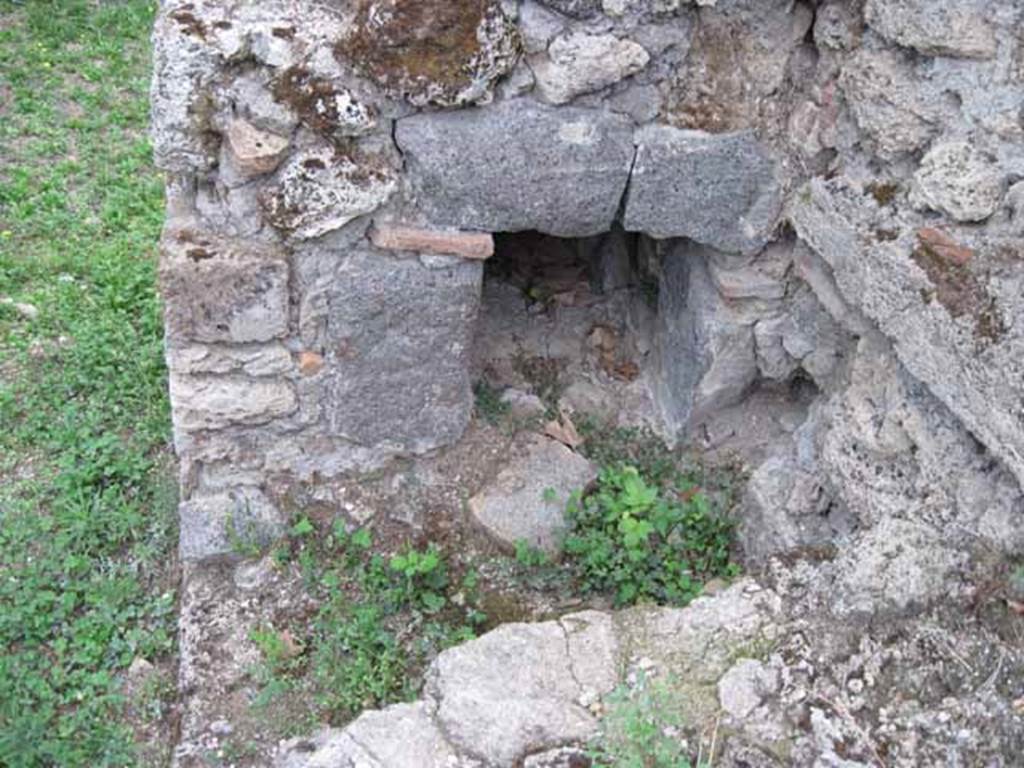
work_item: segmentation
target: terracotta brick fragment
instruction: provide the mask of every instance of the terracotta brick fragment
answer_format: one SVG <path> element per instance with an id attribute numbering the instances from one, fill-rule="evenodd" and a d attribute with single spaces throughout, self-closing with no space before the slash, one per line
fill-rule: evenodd
<path id="1" fill-rule="evenodd" d="M 320 372 L 324 366 L 324 360 L 321 355 L 311 351 L 302 351 L 299 356 L 299 370 L 303 376 L 313 376 Z"/>
<path id="2" fill-rule="evenodd" d="M 442 255 L 452 255 L 470 259 L 487 259 L 494 254 L 494 243 L 492 234 L 451 230 L 438 230 L 386 224 L 375 224 L 370 233 L 370 238 L 374 245 L 382 249 L 406 251 Z"/>
<path id="3" fill-rule="evenodd" d="M 248 177 L 253 177 L 273 172 L 279 166 L 285 155 L 290 144 L 289 139 L 258 129 L 244 120 L 236 119 L 230 125 L 227 131 L 228 146 L 235 164 L 239 172 Z"/>
<path id="4" fill-rule="evenodd" d="M 943 259 L 961 266 L 966 265 L 974 255 L 972 250 L 958 243 L 946 233 L 934 228 L 920 228 L 917 233 L 920 243 L 936 255 Z"/>

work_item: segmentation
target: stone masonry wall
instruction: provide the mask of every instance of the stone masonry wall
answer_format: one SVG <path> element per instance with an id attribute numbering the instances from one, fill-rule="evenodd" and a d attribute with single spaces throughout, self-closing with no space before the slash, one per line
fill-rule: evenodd
<path id="1" fill-rule="evenodd" d="M 678 436 L 707 415 L 741 400 L 758 382 L 809 379 L 821 393 L 808 423 L 751 481 L 747 551 L 767 555 L 855 530 L 880 546 L 894 539 L 940 541 L 948 568 L 957 566 L 951 520 L 1005 547 L 1017 546 L 1024 462 L 1023 300 L 1024 176 L 1024 5 L 1018 0 L 437 0 L 163 0 L 154 35 L 153 136 L 157 162 L 167 175 L 168 211 L 161 265 L 176 446 L 182 461 L 182 551 L 189 560 L 228 552 L 234 533 L 272 538 L 283 524 L 275 492 L 282 484 L 372 469 L 397 456 L 421 454 L 457 441 L 472 415 L 469 357 L 490 233 L 533 230 L 564 237 L 587 237 L 621 226 L 663 241 L 654 388 L 667 432 Z M 852 585 L 867 561 L 857 560 L 835 577 Z"/>

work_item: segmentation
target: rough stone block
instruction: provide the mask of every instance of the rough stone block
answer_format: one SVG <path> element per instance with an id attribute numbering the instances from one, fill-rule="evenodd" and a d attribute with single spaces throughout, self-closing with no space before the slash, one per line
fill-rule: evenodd
<path id="1" fill-rule="evenodd" d="M 987 158 L 967 142 L 950 142 L 936 145 L 925 155 L 914 178 L 914 200 L 920 205 L 940 211 L 961 222 L 978 222 L 989 218 L 1000 206 L 1004 192 L 1004 180 L 997 163 Z"/>
<path id="2" fill-rule="evenodd" d="M 716 135 L 661 126 L 648 126 L 637 131 L 638 150 L 626 204 L 624 223 L 626 230 L 644 232 L 657 238 L 686 237 L 724 251 L 752 253 L 763 247 L 772 236 L 781 208 L 781 191 L 774 160 L 765 148 L 750 134 L 742 133 Z"/>
<path id="3" fill-rule="evenodd" d="M 483 527 L 500 541 L 512 547 L 520 539 L 550 554 L 558 554 L 566 525 L 564 515 L 570 494 L 587 486 L 597 475 L 596 467 L 560 443 L 544 437 L 532 436 L 520 455 L 496 477 L 492 484 L 468 501 L 470 512 Z"/>
<path id="4" fill-rule="evenodd" d="M 194 341 L 205 342 L 263 342 L 284 336 L 288 330 L 288 302 L 289 266 L 283 251 L 254 243 L 199 236 L 189 232 L 171 232 L 165 235 L 162 242 L 160 281 L 165 307 L 166 332 L 172 344 Z"/>
<path id="5" fill-rule="evenodd" d="M 600 0 L 537 0 L 540 4 L 555 10 L 564 15 L 576 19 L 583 20 L 592 18 L 600 12 L 602 7 Z"/>
<path id="6" fill-rule="evenodd" d="M 275 186 L 262 194 L 260 203 L 267 220 L 275 227 L 299 239 L 312 239 L 338 229 L 358 217 L 373 212 L 389 198 L 397 184 L 396 174 L 388 159 L 381 155 L 339 156 L 333 147 L 324 146 L 296 154 L 277 174 Z"/>
<path id="7" fill-rule="evenodd" d="M 438 3 L 419 0 L 382 0 L 372 3 L 361 3 L 348 36 L 335 47 L 335 54 L 342 62 L 351 64 L 394 97 L 403 97 L 414 105 L 459 106 L 487 99 L 496 81 L 515 66 L 519 54 L 518 34 L 497 0 L 444 0 Z"/>
<path id="8" fill-rule="evenodd" d="M 353 252 L 309 290 L 300 309 L 300 325 L 307 348 L 322 350 L 326 366 L 320 377 L 324 389 L 321 399 L 332 433 L 362 446 L 392 445 L 401 450 L 419 452 L 452 442 L 461 436 L 470 418 L 473 403 L 468 370 L 469 353 L 480 297 L 482 264 L 466 260 L 445 268 L 428 268 L 413 258 L 399 258 L 376 252 Z"/>
<path id="9" fill-rule="evenodd" d="M 620 115 L 569 107 L 553 109 L 527 101 L 509 101 L 483 109 L 456 113 L 421 114 L 397 121 L 396 140 L 404 154 L 418 205 L 434 224 L 494 232 L 537 230 L 561 237 L 580 237 L 602 233 L 611 227 L 627 183 L 633 156 L 631 121 Z"/>
<path id="10" fill-rule="evenodd" d="M 839 81 L 853 115 L 860 129 L 872 139 L 879 155 L 887 159 L 923 148 L 937 134 L 942 112 L 941 107 L 918 79 L 910 58 L 898 51 L 861 49 L 854 54 L 844 67 Z"/>
<path id="11" fill-rule="evenodd" d="M 893 342 L 894 350 L 909 372 L 930 389 L 994 455 L 1003 460 L 1019 479 L 1024 480 L 1024 433 L 1020 406 L 1024 392 L 1019 374 L 1024 345 L 1017 330 L 1022 309 L 1018 291 L 996 294 L 991 284 L 967 265 L 946 260 L 919 239 L 916 228 L 908 228 L 906 236 L 888 243 L 875 240 L 874 205 L 850 180 L 841 177 L 830 181 L 814 181 L 793 197 L 789 216 L 798 234 L 824 259 L 833 271 L 839 294 L 850 306 L 864 313 Z"/>
<path id="12" fill-rule="evenodd" d="M 183 560 L 200 560 L 212 557 L 241 554 L 241 550 L 266 547 L 285 533 L 285 522 L 281 513 L 261 491 L 255 488 L 239 488 L 227 492 L 193 498 L 179 506 L 180 530 L 180 553 Z"/>
<path id="13" fill-rule="evenodd" d="M 997 42 L 994 31 L 984 17 L 984 3 L 976 3 L 971 0 L 952 2 L 948 0 L 868 0 L 865 7 L 865 17 L 868 24 L 881 36 L 900 46 L 914 49 L 926 55 L 984 59 L 991 58 L 996 54 Z"/>
<path id="14" fill-rule="evenodd" d="M 188 376 L 171 372 L 170 379 L 170 394 L 176 428 L 184 431 L 214 430 L 237 424 L 262 424 L 294 412 L 297 407 L 296 393 L 288 382 L 276 379 L 254 379 L 232 376 Z"/>
<path id="15" fill-rule="evenodd" d="M 551 104 L 565 104 L 580 95 L 602 89 L 642 70 L 650 60 L 648 52 L 637 43 L 608 34 L 594 35 L 582 33 L 573 33 L 556 39 L 549 45 L 546 56 L 539 56 L 531 61 L 537 87 L 542 99 Z"/>
<path id="16" fill-rule="evenodd" d="M 288 374 L 294 367 L 291 355 L 280 342 L 237 346 L 191 344 L 184 346 L 170 346 L 167 351 L 168 366 L 175 373 L 185 375 L 218 374 L 244 374 L 256 377 Z"/>
<path id="17" fill-rule="evenodd" d="M 515 765 L 527 755 L 567 743 L 585 740 L 596 731 L 597 721 L 588 710 L 577 703 L 582 691 L 572 672 L 565 629 L 554 621 L 537 624 L 506 624 L 478 639 L 443 652 L 428 671 L 427 697 L 437 702 L 437 722 L 456 748 L 491 765 Z"/>
<path id="18" fill-rule="evenodd" d="M 436 230 L 383 223 L 375 223 L 369 234 L 372 243 L 380 249 L 415 252 L 422 254 L 451 255 L 471 259 L 487 259 L 494 254 L 494 240 L 492 234 L 469 232 Z"/>

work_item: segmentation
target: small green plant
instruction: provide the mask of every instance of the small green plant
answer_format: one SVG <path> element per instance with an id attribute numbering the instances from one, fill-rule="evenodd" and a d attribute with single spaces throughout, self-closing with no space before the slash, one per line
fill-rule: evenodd
<path id="1" fill-rule="evenodd" d="M 263 664 L 253 674 L 263 687 L 254 704 L 264 707 L 290 692 L 311 691 L 315 719 L 343 723 L 363 710 L 415 697 L 428 661 L 442 649 L 474 637 L 486 617 L 477 609 L 476 575 L 472 570 L 454 579 L 441 550 L 434 544 L 424 549 L 408 548 L 389 558 L 375 552 L 373 536 L 367 527 L 351 531 L 341 519 L 324 532 L 314 523 L 303 516 L 289 529 L 288 548 L 275 551 L 276 562 L 297 564 L 312 595 L 320 605 L 300 640 L 286 631 L 260 628 L 250 636 L 263 655 Z"/>
<path id="2" fill-rule="evenodd" d="M 612 425 L 591 417 L 584 416 L 577 419 L 577 428 L 584 441 L 581 446 L 581 453 L 600 466 L 613 466 L 628 465 L 636 467 L 641 474 L 656 485 L 672 480 L 678 472 L 681 457 L 665 445 L 664 441 L 646 427 L 621 427 Z"/>
<path id="3" fill-rule="evenodd" d="M 525 568 L 537 568 L 547 565 L 549 561 L 547 555 L 524 539 L 517 539 L 514 545 L 515 553 L 515 559 L 517 564 Z"/>
<path id="4" fill-rule="evenodd" d="M 399 598 L 406 603 L 418 607 L 429 613 L 437 613 L 446 605 L 446 599 L 443 593 L 448 585 L 448 578 L 444 562 L 436 546 L 432 545 L 426 551 L 420 552 L 412 549 L 391 558 L 389 565 L 391 571 L 400 576 Z"/>
<path id="5" fill-rule="evenodd" d="M 642 677 L 634 688 L 623 686 L 611 694 L 598 738 L 589 753 L 595 768 L 709 768 L 710 764 L 699 759 L 695 764 L 688 757 L 683 741 L 683 721 L 668 682 L 664 681 L 649 682 Z"/>
<path id="6" fill-rule="evenodd" d="M 288 633 L 276 631 L 273 627 L 261 627 L 251 631 L 250 638 L 260 651 L 264 659 L 272 670 L 279 672 L 288 670 L 295 667 L 295 660 L 301 652 L 301 646 L 298 646 Z"/>
<path id="7" fill-rule="evenodd" d="M 233 553 L 244 559 L 255 559 L 261 556 L 266 543 L 261 536 L 255 520 L 247 508 L 244 515 L 237 514 L 239 510 L 232 510 L 226 517 L 224 523 L 225 535 Z"/>
<path id="8" fill-rule="evenodd" d="M 315 622 L 312 643 L 311 669 L 317 692 L 317 703 L 328 713 L 343 721 L 364 709 L 410 698 L 416 693 L 407 673 L 409 659 L 392 631 L 385 624 L 385 609 L 376 602 L 356 603 L 336 593 L 332 600 L 321 607 Z"/>
<path id="9" fill-rule="evenodd" d="M 566 511 L 571 530 L 564 543 L 565 552 L 573 562 L 585 591 L 605 591 L 613 593 L 617 605 L 626 605 L 645 600 L 666 604 L 684 604 L 699 595 L 703 581 L 713 577 L 735 575 L 735 568 L 728 562 L 732 524 L 713 513 L 705 494 L 692 487 L 680 487 L 675 484 L 660 486 L 648 481 L 634 466 L 620 466 L 602 469 L 595 490 L 587 495 L 574 494 Z"/>
<path id="10" fill-rule="evenodd" d="M 492 425 L 497 425 L 510 412 L 510 405 L 501 398 L 501 393 L 485 379 L 481 379 L 473 386 L 476 413 L 487 422 Z"/>

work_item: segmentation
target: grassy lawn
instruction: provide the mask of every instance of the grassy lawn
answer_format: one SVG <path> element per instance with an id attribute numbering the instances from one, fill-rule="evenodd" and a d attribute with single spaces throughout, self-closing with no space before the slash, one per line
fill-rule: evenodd
<path id="1" fill-rule="evenodd" d="M 153 0 L 29 0 L 23 3 L 0 0 L 0 766 L 81 766 L 159 764 L 165 756 L 152 737 L 166 714 L 174 652 L 174 485 L 169 454 L 169 422 L 155 276 L 155 248 L 162 217 L 161 180 L 152 167 L 147 137 L 148 35 L 155 9 Z M 131 663 L 163 676 L 163 685 L 151 682 L 125 702 L 124 680 Z"/>

